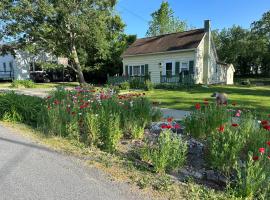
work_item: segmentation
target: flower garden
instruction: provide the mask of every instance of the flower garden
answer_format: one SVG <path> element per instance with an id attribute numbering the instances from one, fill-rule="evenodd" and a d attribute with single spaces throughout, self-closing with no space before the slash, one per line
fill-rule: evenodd
<path id="1" fill-rule="evenodd" d="M 243 109 L 235 102 L 230 105 L 218 105 L 206 99 L 201 103 L 197 103 L 194 107 L 194 111 L 182 121 L 176 121 L 172 118 L 162 119 L 162 114 L 153 101 L 153 103 L 142 93 L 117 94 L 111 88 L 96 89 L 92 87 L 82 88 L 78 87 L 72 91 L 61 88 L 53 92 L 45 99 L 10 93 L 4 93 L 0 95 L 0 119 L 8 121 L 26 123 L 41 131 L 48 136 L 52 135 L 77 141 L 87 147 L 93 147 L 112 154 L 117 154 L 120 150 L 119 146 L 123 145 L 121 141 L 130 141 L 129 150 L 133 152 L 132 159 L 144 164 L 151 173 L 163 174 L 167 173 L 182 181 L 186 181 L 191 178 L 204 185 L 224 191 L 226 195 L 236 198 L 261 199 L 270 199 L 270 115 L 261 120 L 248 110 Z"/>

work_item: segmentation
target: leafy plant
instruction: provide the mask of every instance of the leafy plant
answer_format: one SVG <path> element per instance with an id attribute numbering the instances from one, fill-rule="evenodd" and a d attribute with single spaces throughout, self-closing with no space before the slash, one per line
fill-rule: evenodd
<path id="1" fill-rule="evenodd" d="M 145 146 L 143 147 L 141 151 L 141 155 L 144 160 L 148 161 L 154 166 L 154 170 L 159 173 L 163 173 L 166 171 L 172 170 L 178 167 L 182 167 L 186 160 L 187 147 L 187 143 L 182 139 L 178 136 L 173 133 L 169 130 L 166 131 L 161 133 L 158 138 L 154 142 L 148 139 Z"/>
<path id="2" fill-rule="evenodd" d="M 13 88 L 17 88 L 21 86 L 27 88 L 33 88 L 35 87 L 35 83 L 31 80 L 14 80 L 13 82 L 12 80 L 11 87 Z"/>
<path id="3" fill-rule="evenodd" d="M 236 183 L 235 185 L 231 185 L 230 192 L 232 192 L 235 196 L 240 197 L 247 199 L 269 199 L 270 197 L 270 161 L 268 157 L 267 159 L 267 153 L 266 155 L 262 155 L 258 160 L 254 160 L 253 155 L 250 151 L 249 156 L 249 158 L 246 162 L 242 163 L 238 162 L 235 168 L 236 168 L 237 172 L 237 178 Z"/>
<path id="4" fill-rule="evenodd" d="M 130 89 L 130 85 L 129 82 L 126 81 L 121 83 L 120 82 L 119 86 L 121 90 L 126 90 Z"/>

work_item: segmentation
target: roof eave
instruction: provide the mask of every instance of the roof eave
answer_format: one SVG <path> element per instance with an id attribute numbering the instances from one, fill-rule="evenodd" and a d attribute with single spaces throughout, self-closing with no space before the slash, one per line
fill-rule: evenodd
<path id="1" fill-rule="evenodd" d="M 177 53 L 181 52 L 194 51 L 198 48 L 197 47 L 195 48 L 186 49 L 171 51 L 158 52 L 148 53 L 141 54 L 125 55 L 121 55 L 121 58 L 131 57 L 140 56 L 151 55 L 160 54 L 164 54 Z"/>

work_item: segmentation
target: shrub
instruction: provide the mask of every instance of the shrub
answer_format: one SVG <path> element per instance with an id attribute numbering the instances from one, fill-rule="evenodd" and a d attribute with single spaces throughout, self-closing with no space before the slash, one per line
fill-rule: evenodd
<path id="1" fill-rule="evenodd" d="M 132 89 L 144 89 L 145 87 L 144 83 L 142 82 L 140 78 L 135 78 L 133 79 L 129 82 L 131 90 Z"/>
<path id="2" fill-rule="evenodd" d="M 121 83 L 120 82 L 119 86 L 121 90 L 129 90 L 130 89 L 130 85 L 129 82 L 126 81 Z"/>
<path id="3" fill-rule="evenodd" d="M 145 84 L 144 90 L 145 89 L 146 91 L 150 91 L 153 90 L 154 86 L 152 82 L 150 80 L 146 80 L 144 84 Z"/>
<path id="4" fill-rule="evenodd" d="M 143 147 L 141 151 L 141 155 L 144 160 L 148 161 L 154 166 L 154 170 L 159 173 L 162 172 L 172 170 L 178 167 L 183 166 L 186 160 L 187 148 L 187 143 L 183 141 L 180 137 L 173 133 L 169 130 L 166 131 L 161 133 L 155 142 L 154 142 L 148 139 L 145 146 Z"/>
<path id="5" fill-rule="evenodd" d="M 35 83 L 31 80 L 15 80 L 11 83 L 11 87 L 13 88 L 17 88 L 21 86 L 27 88 L 33 88 L 35 87 Z"/>

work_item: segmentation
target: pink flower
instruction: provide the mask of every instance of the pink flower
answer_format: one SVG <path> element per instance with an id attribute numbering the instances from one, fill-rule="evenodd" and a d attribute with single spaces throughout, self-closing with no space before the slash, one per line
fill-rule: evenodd
<path id="1" fill-rule="evenodd" d="M 240 112 L 237 112 L 235 116 L 238 117 L 240 117 L 241 113 L 240 115 Z"/>

